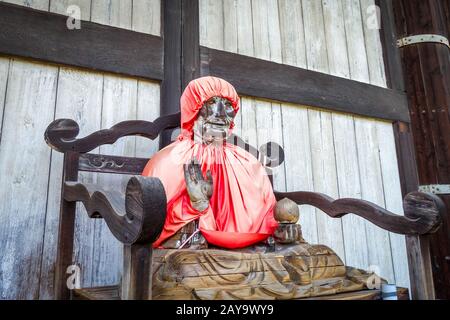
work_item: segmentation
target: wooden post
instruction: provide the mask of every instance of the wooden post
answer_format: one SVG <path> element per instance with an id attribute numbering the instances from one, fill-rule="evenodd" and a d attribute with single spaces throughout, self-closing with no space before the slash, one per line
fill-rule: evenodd
<path id="1" fill-rule="evenodd" d="M 57 258 L 55 268 L 54 295 L 56 300 L 66 300 L 70 298 L 70 292 L 66 282 L 68 276 L 66 273 L 67 269 L 72 263 L 75 221 L 76 207 L 76 203 L 64 200 L 64 183 L 67 181 L 77 181 L 78 177 L 78 164 L 79 154 L 74 152 L 66 152 L 64 156 L 64 167 L 61 191 L 61 202 L 59 222 L 59 226 L 57 248 Z"/>
<path id="2" fill-rule="evenodd" d="M 420 185 L 441 184 L 450 184 L 450 69 L 449 48 L 443 44 L 422 42 L 400 48 L 400 50 L 405 79 L 406 89 L 408 97 L 411 121 L 411 130 L 415 147 L 415 155 L 418 171 L 418 178 Z M 398 38 L 423 34 L 436 34 L 448 37 L 448 27 L 445 23 L 444 3 L 440 0 L 392 0 Z M 437 233 L 430 236 L 431 260 L 436 298 L 450 300 L 450 195 L 440 195 L 447 207 L 447 213 L 443 218 L 443 225 Z M 407 239 L 409 246 L 410 254 L 414 255 L 413 248 L 423 251 L 427 243 L 428 239 Z M 420 290 L 430 291 L 430 280 L 422 285 L 418 284 Z M 417 265 L 418 269 L 425 270 L 429 267 Z"/>
<path id="3" fill-rule="evenodd" d="M 164 78 L 161 84 L 161 92 L 160 111 L 161 115 L 166 115 L 179 112 L 179 100 L 182 92 L 181 77 L 181 63 L 182 41 L 181 37 L 182 29 L 182 0 L 163 0 L 161 4 L 162 8 L 162 17 L 164 48 Z M 171 137 L 173 130 L 165 130 L 160 137 L 160 148 L 164 147 L 171 143 Z"/>
<path id="4" fill-rule="evenodd" d="M 199 4 L 198 0 L 163 0 L 162 4 L 163 10 L 164 64 L 164 79 L 161 86 L 161 115 L 166 115 L 179 112 L 179 100 L 184 89 L 190 81 L 200 76 L 199 9 Z M 161 140 L 160 144 L 161 148 L 171 143 L 171 138 L 172 130 L 166 130 L 161 136 Z"/>
<path id="5" fill-rule="evenodd" d="M 148 244 L 135 244 L 130 246 L 126 245 L 124 247 L 124 260 L 122 280 L 121 297 L 122 300 L 152 300 L 152 246 Z"/>

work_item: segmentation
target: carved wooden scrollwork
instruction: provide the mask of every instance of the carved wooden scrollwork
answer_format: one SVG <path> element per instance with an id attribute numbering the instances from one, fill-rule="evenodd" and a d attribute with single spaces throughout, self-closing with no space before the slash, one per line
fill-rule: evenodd
<path id="1" fill-rule="evenodd" d="M 355 214 L 371 222 L 385 230 L 396 233 L 406 235 L 423 235 L 432 233 L 436 231 L 442 223 L 442 215 L 445 210 L 445 206 L 440 198 L 432 194 L 417 192 L 408 193 L 403 202 L 405 215 L 397 215 L 375 204 L 368 201 L 357 199 L 349 199 L 345 198 L 336 200 L 330 197 L 320 193 L 310 192 L 295 192 L 285 193 L 275 192 L 277 200 L 285 198 L 291 199 L 299 205 L 311 205 L 323 211 L 329 216 L 335 218 L 339 218 L 350 213 Z"/>
<path id="2" fill-rule="evenodd" d="M 153 122 L 136 120 L 124 121 L 119 123 L 108 129 L 102 129 L 82 138 L 77 138 L 79 131 L 79 125 L 74 120 L 68 119 L 59 119 L 52 122 L 47 128 L 45 134 L 45 140 L 48 145 L 55 150 L 61 152 L 74 151 L 72 152 L 87 153 L 104 144 L 112 144 L 122 137 L 131 136 L 141 136 L 153 140 L 157 138 L 160 133 L 166 129 L 171 129 L 179 127 L 180 123 L 180 113 L 160 117 Z M 273 142 L 269 142 L 261 146 L 259 150 L 247 143 L 239 137 L 235 135 L 231 135 L 228 140 L 229 143 L 236 145 L 247 151 L 260 160 L 265 167 L 272 168 L 279 166 L 284 162 L 284 151 L 281 146 Z M 98 169 L 119 169 L 122 164 L 106 159 L 102 161 L 98 158 L 84 159 L 88 162 L 86 165 L 93 168 L 98 166 Z"/>
<path id="3" fill-rule="evenodd" d="M 160 133 L 164 130 L 178 127 L 180 123 L 180 113 L 170 115 L 160 117 L 153 122 L 137 120 L 124 121 L 117 124 L 110 128 L 97 131 L 83 138 L 76 139 L 79 133 L 79 126 L 74 120 L 68 119 L 59 119 L 52 122 L 47 128 L 45 134 L 45 140 L 50 147 L 60 152 L 72 151 L 82 153 L 88 152 L 103 144 L 114 144 L 119 138 L 127 136 L 142 136 L 153 140 L 157 138 Z"/>
<path id="4" fill-rule="evenodd" d="M 64 199 L 70 202 L 81 201 L 91 218 L 104 218 L 110 230 L 117 239 L 123 243 L 128 245 L 140 243 L 145 244 L 154 242 L 158 237 L 162 230 L 166 215 L 166 195 L 162 184 L 159 179 L 152 177 L 143 177 L 137 176 L 131 178 L 128 183 L 125 194 L 120 192 L 102 190 L 98 185 L 92 184 L 84 184 L 76 182 L 66 182 L 64 186 Z"/>

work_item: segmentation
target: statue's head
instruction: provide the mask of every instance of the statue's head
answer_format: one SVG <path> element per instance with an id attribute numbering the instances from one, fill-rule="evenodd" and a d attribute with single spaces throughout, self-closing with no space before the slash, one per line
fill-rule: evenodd
<path id="1" fill-rule="evenodd" d="M 208 144 L 215 143 L 223 143 L 223 141 L 227 139 L 236 113 L 230 100 L 219 96 L 215 96 L 207 100 L 203 105 L 194 124 L 193 130 L 195 139 L 201 139 L 201 142 Z"/>
<path id="2" fill-rule="evenodd" d="M 231 133 L 234 123 L 234 119 L 239 109 L 239 98 L 233 86 L 224 80 L 216 77 L 204 77 L 191 81 L 185 90 L 181 98 L 181 125 L 184 135 L 194 137 L 194 141 L 208 144 L 215 143 L 222 143 Z"/>

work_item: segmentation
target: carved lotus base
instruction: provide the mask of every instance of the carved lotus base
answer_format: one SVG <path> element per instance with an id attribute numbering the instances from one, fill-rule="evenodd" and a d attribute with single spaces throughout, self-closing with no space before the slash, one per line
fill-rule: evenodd
<path id="1" fill-rule="evenodd" d="M 244 249 L 231 251 L 215 249 L 195 250 L 187 249 L 183 250 L 163 249 L 154 251 L 153 299 L 199 299 L 203 300 L 224 299 L 237 299 L 241 300 L 260 299 L 296 299 L 316 297 L 335 294 L 367 290 L 367 283 L 372 281 L 377 276 L 358 269 L 346 267 L 338 256 L 328 247 L 321 245 L 302 244 L 284 245 L 277 244 L 273 252 L 266 246 L 256 246 Z"/>

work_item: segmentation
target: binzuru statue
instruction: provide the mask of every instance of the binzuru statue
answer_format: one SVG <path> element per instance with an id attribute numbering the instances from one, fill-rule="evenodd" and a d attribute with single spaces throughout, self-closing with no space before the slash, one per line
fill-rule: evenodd
<path id="1" fill-rule="evenodd" d="M 163 184 L 167 197 L 167 215 L 163 231 L 154 245 L 153 268 L 153 299 L 298 299 L 365 290 L 370 281 L 382 281 L 376 275 L 345 266 L 340 258 L 327 246 L 307 244 L 302 236 L 298 205 L 287 198 L 276 202 L 270 181 L 263 166 L 255 157 L 240 147 L 226 142 L 232 131 L 235 117 L 240 107 L 239 98 L 233 86 L 224 80 L 213 77 L 204 77 L 190 82 L 181 98 L 181 133 L 176 141 L 159 152 L 148 163 L 142 175 L 158 177 Z"/>

